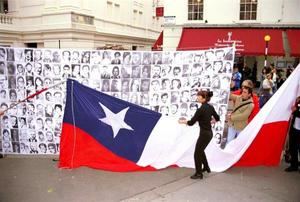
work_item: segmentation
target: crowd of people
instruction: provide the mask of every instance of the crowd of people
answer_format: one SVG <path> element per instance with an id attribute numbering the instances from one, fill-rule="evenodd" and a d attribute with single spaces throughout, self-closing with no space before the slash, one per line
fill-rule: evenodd
<path id="1" fill-rule="evenodd" d="M 257 75 L 256 63 L 252 69 L 245 64 L 244 64 L 243 68 L 239 68 L 238 66 L 234 66 L 232 77 L 232 81 L 231 90 L 234 91 L 241 88 L 241 85 L 244 80 L 250 80 L 253 82 L 254 88 L 259 98 L 259 108 L 263 107 L 265 104 L 280 87 L 293 71 L 295 69 L 291 66 L 289 66 L 284 70 L 277 68 L 273 63 L 269 65 L 271 66 L 264 67 L 259 75 Z"/>

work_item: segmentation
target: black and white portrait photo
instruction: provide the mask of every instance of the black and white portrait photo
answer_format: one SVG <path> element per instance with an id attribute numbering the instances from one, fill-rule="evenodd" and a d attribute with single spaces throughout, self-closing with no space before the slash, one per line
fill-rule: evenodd
<path id="1" fill-rule="evenodd" d="M 0 47 L 0 61 L 6 61 L 6 49 L 2 47 Z"/>
<path id="2" fill-rule="evenodd" d="M 33 62 L 33 50 L 31 49 L 25 49 L 24 52 L 25 58 L 25 62 Z"/>

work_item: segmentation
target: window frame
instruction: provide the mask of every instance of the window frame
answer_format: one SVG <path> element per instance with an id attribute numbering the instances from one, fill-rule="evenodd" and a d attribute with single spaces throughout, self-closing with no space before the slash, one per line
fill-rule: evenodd
<path id="1" fill-rule="evenodd" d="M 239 18 L 240 21 L 255 21 L 257 20 L 258 0 L 240 0 Z"/>
<path id="2" fill-rule="evenodd" d="M 204 17 L 204 0 L 188 0 L 187 5 L 188 10 L 187 17 L 188 21 L 203 21 Z"/>

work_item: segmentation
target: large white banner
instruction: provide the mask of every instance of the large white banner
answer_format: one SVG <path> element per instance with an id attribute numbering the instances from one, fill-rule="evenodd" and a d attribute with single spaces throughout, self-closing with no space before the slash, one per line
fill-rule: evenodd
<path id="1" fill-rule="evenodd" d="M 174 51 L 166 52 L 132 51 L 83 50 L 11 48 L 0 47 L 0 103 L 3 110 L 14 105 L 17 101 L 25 98 L 44 88 L 59 83 L 67 78 L 73 78 L 85 85 L 119 98 L 159 112 L 166 116 L 190 118 L 199 106 L 196 100 L 197 89 L 210 89 L 215 93 L 211 101 L 222 120 L 213 125 L 214 141 L 217 145 L 221 145 L 228 100 L 234 55 L 234 48 L 228 48 L 198 51 Z M 65 97 L 65 84 L 50 89 L 21 104 L 7 111 L 1 118 L 0 152 L 14 154 L 58 154 Z"/>

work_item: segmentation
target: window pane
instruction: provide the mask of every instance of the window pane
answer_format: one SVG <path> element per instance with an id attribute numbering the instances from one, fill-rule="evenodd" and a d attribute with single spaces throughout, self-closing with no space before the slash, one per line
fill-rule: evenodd
<path id="1" fill-rule="evenodd" d="M 188 20 L 193 20 L 192 17 L 192 13 L 188 13 Z"/>
<path id="2" fill-rule="evenodd" d="M 250 14 L 251 13 L 247 12 L 245 14 L 245 20 L 250 20 Z"/>
<path id="3" fill-rule="evenodd" d="M 240 20 L 245 20 L 245 14 L 246 13 L 242 12 L 240 14 Z"/>
<path id="4" fill-rule="evenodd" d="M 246 6 L 246 11 L 250 11 L 251 6 L 252 5 L 248 4 Z"/>
<path id="5" fill-rule="evenodd" d="M 199 12 L 199 7 L 198 6 L 194 6 L 193 12 L 194 11 L 195 12 Z"/>
<path id="6" fill-rule="evenodd" d="M 252 12 L 252 17 L 251 18 L 252 20 L 256 20 L 256 12 Z"/>
<path id="7" fill-rule="evenodd" d="M 193 20 L 197 20 L 197 13 L 193 13 Z"/>
<path id="8" fill-rule="evenodd" d="M 257 4 L 252 4 L 252 11 L 257 11 Z"/>
<path id="9" fill-rule="evenodd" d="M 203 13 L 200 13 L 199 20 L 203 20 Z"/>
<path id="10" fill-rule="evenodd" d="M 193 6 L 189 5 L 188 7 L 188 11 L 191 12 L 193 8 Z"/>
<path id="11" fill-rule="evenodd" d="M 245 6 L 246 5 L 242 4 L 240 6 L 240 11 L 245 11 Z"/>

